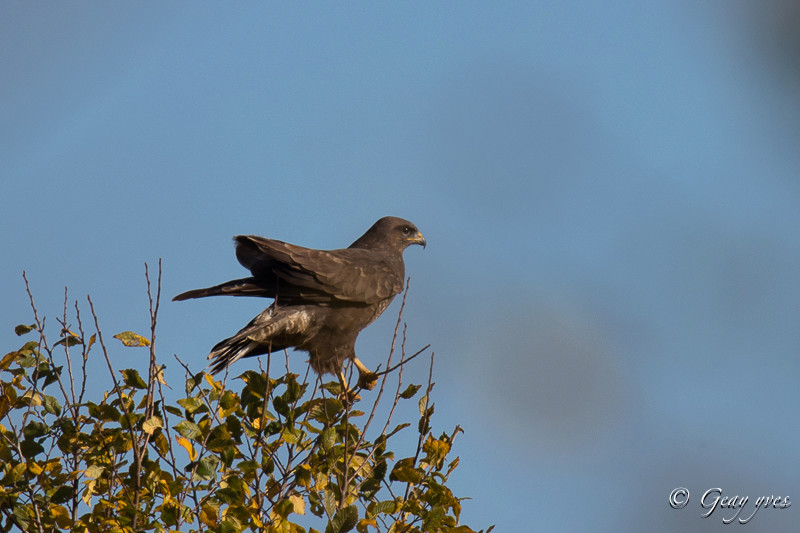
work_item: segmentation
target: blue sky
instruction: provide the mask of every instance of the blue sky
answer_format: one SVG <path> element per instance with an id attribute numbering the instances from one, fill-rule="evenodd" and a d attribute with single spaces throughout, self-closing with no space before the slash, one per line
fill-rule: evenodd
<path id="1" fill-rule="evenodd" d="M 720 512 L 702 520 L 699 495 L 716 486 L 729 495 L 800 495 L 798 396 L 800 337 L 800 126 L 797 12 L 789 1 L 755 5 L 744 2 L 436 2 L 313 4 L 242 3 L 231 5 L 167 3 L 41 5 L 9 2 L 0 5 L 0 156 L 3 184 L 0 337 L 7 351 L 19 345 L 12 326 L 31 321 L 20 271 L 26 270 L 40 309 L 53 319 L 61 313 L 64 287 L 81 302 L 90 292 L 107 336 L 127 328 L 145 332 L 148 318 L 142 264 L 163 259 L 165 296 L 241 276 L 230 239 L 234 234 L 253 233 L 319 248 L 345 247 L 384 214 L 412 219 L 428 239 L 427 250 L 409 249 L 404 256 L 412 284 L 405 316 L 412 348 L 431 343 L 436 357 L 437 427 L 464 426 L 456 448 L 462 463 L 453 481 L 456 494 L 472 497 L 463 507 L 466 524 L 512 531 L 527 527 L 550 531 L 717 531 L 723 528 Z M 218 299 L 173 304 L 164 298 L 158 343 L 163 359 L 175 353 L 202 366 L 209 347 L 247 322 L 264 302 Z M 384 359 L 398 304 L 360 337 L 357 352 L 372 367 Z M 796 510 L 762 510 L 750 525 L 761 531 L 786 531 Z M 687 509 L 670 510 L 666 496 L 679 485 L 693 492 Z"/>

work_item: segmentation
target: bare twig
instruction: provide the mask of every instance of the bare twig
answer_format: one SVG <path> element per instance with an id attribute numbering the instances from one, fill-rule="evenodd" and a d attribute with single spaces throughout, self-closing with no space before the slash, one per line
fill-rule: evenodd
<path id="1" fill-rule="evenodd" d="M 148 372 L 147 404 L 146 411 L 145 420 L 150 419 L 153 415 L 153 408 L 154 402 L 157 365 L 155 346 L 156 344 L 156 327 L 161 293 L 162 263 L 159 257 L 158 266 L 158 271 L 156 295 L 154 301 L 149 273 L 149 266 L 145 262 L 145 275 L 149 305 L 150 323 L 149 367 Z"/>
<path id="2" fill-rule="evenodd" d="M 431 354 L 428 379 L 428 383 L 425 395 L 425 399 L 422 417 L 425 418 L 429 417 L 428 410 L 430 403 L 430 394 L 432 391 L 435 384 L 432 380 L 434 361 L 434 354 L 432 351 Z M 414 458 L 413 464 L 416 465 L 419 459 L 419 456 L 422 449 L 424 439 L 428 432 L 429 431 L 422 431 L 424 426 L 420 428 L 417 446 Z M 407 483 L 404 495 L 404 499 L 408 498 L 411 485 Z M 425 426 L 429 426 L 430 420 L 429 418 L 425 422 Z"/>
<path id="3" fill-rule="evenodd" d="M 88 359 L 88 355 L 92 345 L 92 340 L 91 337 L 88 345 L 86 342 L 83 343 L 82 355 L 81 372 L 82 373 L 80 390 L 77 403 L 82 404 L 84 395 L 86 390 L 87 375 L 86 370 L 86 366 Z M 81 338 L 85 340 L 85 332 L 82 323 L 80 311 L 77 300 L 74 303 L 78 328 Z"/>
<path id="4" fill-rule="evenodd" d="M 92 297 L 87 295 L 87 299 L 89 304 L 99 342 L 113 383 L 120 405 L 126 417 L 130 420 L 131 417 L 128 403 L 124 397 L 116 377 L 103 337 L 102 332 L 99 326 L 99 320 L 93 305 Z M 135 464 L 140 466 L 137 469 L 138 472 L 142 462 L 141 450 L 137 444 L 137 439 L 134 430 L 133 424 L 126 424 L 131 442 L 131 446 L 134 456 Z M 123 486 L 123 493 L 136 510 L 138 507 L 138 502 L 141 484 L 140 476 L 137 477 L 133 499 L 124 484 Z"/>

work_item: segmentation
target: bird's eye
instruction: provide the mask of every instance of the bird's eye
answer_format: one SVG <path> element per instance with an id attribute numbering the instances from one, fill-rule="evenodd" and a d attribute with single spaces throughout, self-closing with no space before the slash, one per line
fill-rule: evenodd
<path id="1" fill-rule="evenodd" d="M 408 226 L 404 226 L 402 229 L 402 232 L 407 235 L 412 233 L 412 228 Z"/>

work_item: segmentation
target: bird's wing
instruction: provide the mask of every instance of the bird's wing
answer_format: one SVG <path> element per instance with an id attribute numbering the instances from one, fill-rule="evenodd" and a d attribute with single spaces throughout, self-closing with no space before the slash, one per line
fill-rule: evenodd
<path id="1" fill-rule="evenodd" d="M 300 297 L 306 301 L 335 300 L 370 305 L 391 297 L 402 291 L 404 270 L 401 256 L 395 257 L 388 252 L 362 249 L 322 250 L 311 249 L 276 240 L 253 236 L 236 236 L 236 254 L 240 263 L 251 271 L 256 281 L 269 282 L 277 281 L 279 300 L 283 294 Z"/>

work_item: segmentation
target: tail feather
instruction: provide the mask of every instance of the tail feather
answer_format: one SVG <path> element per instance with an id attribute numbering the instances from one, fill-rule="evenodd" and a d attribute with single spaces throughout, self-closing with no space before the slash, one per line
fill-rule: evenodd
<path id="1" fill-rule="evenodd" d="M 174 297 L 172 301 L 181 301 L 198 298 L 221 295 L 238 296 L 263 297 L 274 297 L 274 291 L 256 282 L 254 277 L 233 280 L 211 287 L 191 290 L 180 294 Z"/>
<path id="2" fill-rule="evenodd" d="M 257 355 L 257 353 L 251 353 L 256 346 L 254 342 L 246 338 L 235 339 L 234 337 L 222 341 L 214 347 L 208 357 L 211 361 L 211 374 L 217 374 L 223 371 L 236 361 L 242 358 L 252 355 Z"/>
<path id="3" fill-rule="evenodd" d="M 222 340 L 213 347 L 208 356 L 211 361 L 211 373 L 216 374 L 222 371 L 232 363 L 244 357 L 264 353 L 264 344 L 255 338 L 256 334 L 258 338 L 266 340 L 271 330 L 274 307 L 269 307 L 263 311 L 232 337 Z"/>
<path id="4" fill-rule="evenodd" d="M 304 309 L 290 308 L 276 308 L 272 306 L 263 311 L 235 335 L 216 344 L 207 357 L 211 360 L 211 374 L 217 374 L 236 361 L 243 358 L 273 352 L 278 352 L 290 347 L 297 346 L 310 324 L 309 314 Z"/>

